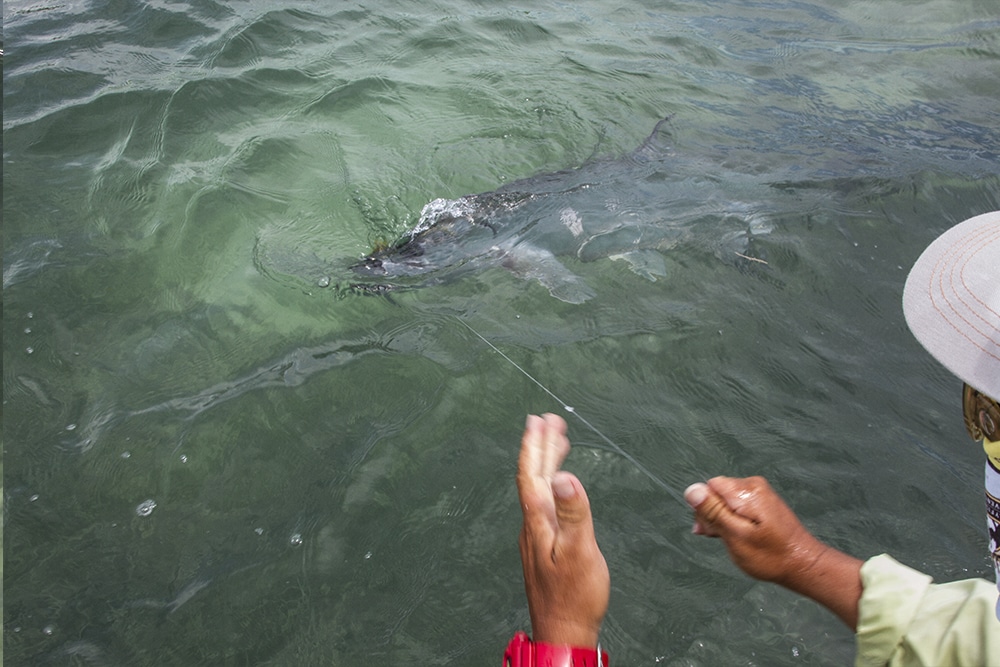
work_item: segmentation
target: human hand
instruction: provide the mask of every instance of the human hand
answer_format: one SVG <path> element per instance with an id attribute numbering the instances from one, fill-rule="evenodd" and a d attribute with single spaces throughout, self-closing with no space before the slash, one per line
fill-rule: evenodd
<path id="1" fill-rule="evenodd" d="M 738 478 L 716 477 L 705 483 L 692 484 L 685 491 L 685 499 L 695 512 L 695 524 L 692 532 L 722 539 L 734 564 L 751 577 L 779 584 L 814 599 L 827 607 L 854 629 L 857 622 L 857 605 L 861 594 L 860 569 L 862 562 L 820 542 L 804 526 L 763 477 Z"/>
<path id="2" fill-rule="evenodd" d="M 519 459 L 517 484 L 524 520 L 520 538 L 520 550 L 534 641 L 585 647 L 596 647 L 600 627 L 607 610 L 610 593 L 610 578 L 607 564 L 596 542 L 588 497 L 580 481 L 573 474 L 559 469 L 570 449 L 565 421 L 556 415 L 548 414 L 543 417 L 528 416 Z"/>
<path id="3" fill-rule="evenodd" d="M 693 533 L 722 538 L 733 562 L 748 575 L 754 578 L 778 583 L 818 549 L 820 544 L 804 527 L 796 516 L 763 477 L 743 478 L 715 477 L 706 484 L 693 484 L 685 490 L 685 499 L 695 512 L 695 522 Z"/>

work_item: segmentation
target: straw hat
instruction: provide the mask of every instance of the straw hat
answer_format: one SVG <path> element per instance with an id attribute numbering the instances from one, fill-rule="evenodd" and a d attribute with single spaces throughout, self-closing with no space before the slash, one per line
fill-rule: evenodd
<path id="1" fill-rule="evenodd" d="M 903 294 L 903 308 L 906 320 L 915 337 L 935 358 L 967 384 L 995 399 L 1000 399 L 1000 210 L 971 218 L 951 228 L 935 240 L 921 255 L 908 275 Z"/>

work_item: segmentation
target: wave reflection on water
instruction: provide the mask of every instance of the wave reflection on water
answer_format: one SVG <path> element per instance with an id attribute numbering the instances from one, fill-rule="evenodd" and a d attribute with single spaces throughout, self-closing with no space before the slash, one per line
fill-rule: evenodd
<path id="1" fill-rule="evenodd" d="M 562 408 L 463 326 L 464 320 L 672 488 L 715 474 L 765 474 L 822 537 L 861 556 L 887 551 L 943 580 L 989 572 L 982 553 L 978 457 L 962 440 L 955 382 L 908 336 L 898 305 L 907 269 L 926 244 L 950 224 L 1000 206 L 997 11 L 990 2 L 845 2 L 838 6 L 747 2 L 537 4 L 514 8 L 453 0 L 419 6 L 209 2 L 116 4 L 15 2 L 4 5 L 5 651 L 12 662 L 107 664 L 478 664 L 495 660 L 512 629 L 528 626 L 516 546 L 519 518 L 512 477 L 523 414 Z M 815 606 L 741 577 L 716 544 L 689 535 L 689 517 L 663 490 L 591 432 L 573 427 L 570 466 L 588 486 L 615 586 L 603 640 L 623 664 L 845 664 L 854 650 L 849 633 Z M 419 288 L 372 296 L 344 285 L 350 264 L 411 230 L 427 202 L 495 190 L 525 177 L 580 168 L 600 181 L 578 216 L 646 214 L 652 201 L 667 222 L 694 210 L 676 190 L 705 207 L 692 234 L 657 247 L 640 267 L 616 260 L 621 247 L 574 255 L 543 247 L 593 291 L 584 304 L 565 303 L 495 263 Z M 614 187 L 623 159 L 669 114 L 669 144 L 639 183 Z M 746 259 L 718 250 L 731 225 L 757 229 Z"/>

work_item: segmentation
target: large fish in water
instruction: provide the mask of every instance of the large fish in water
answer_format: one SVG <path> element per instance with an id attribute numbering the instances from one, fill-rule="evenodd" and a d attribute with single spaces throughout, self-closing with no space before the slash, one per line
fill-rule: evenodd
<path id="1" fill-rule="evenodd" d="M 424 206 L 417 224 L 399 242 L 371 253 L 351 268 L 366 279 L 354 286 L 373 291 L 437 281 L 489 265 L 501 265 L 520 276 L 542 283 L 555 298 L 572 303 L 584 302 L 594 294 L 590 286 L 564 266 L 563 260 L 586 261 L 607 257 L 626 260 L 636 273 L 652 280 L 667 273 L 662 252 L 683 241 L 694 240 L 714 247 L 716 254 L 733 257 L 745 249 L 752 234 L 766 232 L 767 225 L 750 196 L 768 186 L 760 175 L 727 171 L 706 161 L 678 161 L 668 145 L 664 118 L 640 146 L 625 156 L 614 160 L 593 160 L 578 168 L 539 175 L 506 184 L 494 191 L 451 199 L 436 199 Z"/>

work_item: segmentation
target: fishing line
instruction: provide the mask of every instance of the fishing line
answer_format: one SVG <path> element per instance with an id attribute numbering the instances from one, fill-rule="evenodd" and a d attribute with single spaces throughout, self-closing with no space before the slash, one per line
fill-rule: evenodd
<path id="1" fill-rule="evenodd" d="M 485 337 L 464 320 L 456 317 L 461 323 L 486 344 L 556 401 L 567 412 L 573 415 L 611 447 L 616 452 L 628 461 L 651 480 L 684 505 L 688 506 L 682 494 L 650 471 L 626 451 L 598 429 L 571 406 L 561 399 Z"/>

